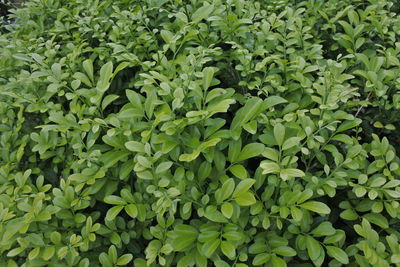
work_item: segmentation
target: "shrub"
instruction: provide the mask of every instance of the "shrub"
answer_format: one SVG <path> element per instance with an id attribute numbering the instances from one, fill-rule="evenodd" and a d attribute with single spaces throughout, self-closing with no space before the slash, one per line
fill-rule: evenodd
<path id="1" fill-rule="evenodd" d="M 33 0 L 13 12 L 11 18 L 18 18 L 16 24 L 2 23 L 0 41 L 0 266 L 218 266 L 396 266 L 400 263 L 399 222 L 400 177 L 398 136 L 400 100 L 400 10 L 396 0 L 256 1 L 234 0 L 227 1 L 105 0 Z"/>

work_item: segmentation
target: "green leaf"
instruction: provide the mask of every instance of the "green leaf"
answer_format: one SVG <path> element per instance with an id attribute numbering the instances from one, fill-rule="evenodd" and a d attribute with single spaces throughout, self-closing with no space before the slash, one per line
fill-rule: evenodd
<path id="1" fill-rule="evenodd" d="M 242 145 L 241 140 L 237 140 L 237 141 L 234 140 L 229 143 L 228 156 L 228 160 L 233 163 L 234 162 L 236 162 L 239 155 L 241 151 L 241 147 Z"/>
<path id="2" fill-rule="evenodd" d="M 396 264 L 397 262 L 397 264 L 400 263 L 400 255 L 398 252 L 397 254 L 393 254 L 391 257 L 391 262 Z"/>
<path id="3" fill-rule="evenodd" d="M 336 230 L 333 227 L 331 223 L 332 222 L 321 222 L 316 228 L 311 231 L 311 234 L 315 236 L 329 236 L 335 234 Z"/>
<path id="4" fill-rule="evenodd" d="M 199 22 L 204 19 L 210 16 L 210 15 L 214 9 L 214 5 L 205 3 L 203 6 L 198 9 L 193 13 L 191 19 L 192 17 L 192 22 L 195 23 Z"/>
<path id="5" fill-rule="evenodd" d="M 300 142 L 301 138 L 297 137 L 292 137 L 286 140 L 285 141 L 282 146 L 282 150 L 286 150 L 291 148 L 297 145 L 300 145 Z"/>
<path id="6" fill-rule="evenodd" d="M 214 260 L 215 267 L 231 267 L 229 264 L 222 260 Z M 239 266 L 236 264 L 237 267 L 241 267 Z"/>
<path id="7" fill-rule="evenodd" d="M 231 131 L 235 131 L 237 128 L 241 127 L 260 112 L 262 107 L 262 100 L 259 98 L 254 97 L 254 98 L 249 99 L 244 106 L 237 111 L 235 116 L 232 121 L 231 126 Z"/>
<path id="8" fill-rule="evenodd" d="M 340 213 L 340 217 L 346 220 L 353 221 L 351 220 L 356 220 L 360 217 L 358 215 L 354 210 L 350 209 L 347 209 L 345 210 Z"/>
<path id="9" fill-rule="evenodd" d="M 295 256 L 297 254 L 295 250 L 293 248 L 286 246 L 279 246 L 281 247 L 274 248 L 272 251 L 272 252 L 282 256 L 291 257 Z"/>
<path id="10" fill-rule="evenodd" d="M 100 70 L 100 76 L 98 81 L 96 87 L 100 92 L 104 92 L 109 88 L 110 84 L 110 80 L 112 77 L 113 70 L 113 66 L 112 62 L 108 62 L 102 66 Z"/>
<path id="11" fill-rule="evenodd" d="M 126 203 L 126 201 L 120 197 L 112 195 L 111 195 L 104 197 L 104 202 L 108 204 L 119 205 L 125 205 Z"/>
<path id="12" fill-rule="evenodd" d="M 281 123 L 277 123 L 274 127 L 273 132 L 274 132 L 274 136 L 275 140 L 279 146 L 283 146 L 282 145 L 285 139 L 285 128 Z"/>
<path id="13" fill-rule="evenodd" d="M 37 248 L 32 249 L 28 255 L 28 259 L 31 260 L 35 259 L 39 254 L 40 252 L 40 248 L 37 247 Z"/>
<path id="14" fill-rule="evenodd" d="M 343 134 L 338 134 L 333 137 L 332 136 L 332 140 L 339 141 L 349 145 L 352 145 L 353 143 L 352 138 L 350 136 Z"/>
<path id="15" fill-rule="evenodd" d="M 111 245 L 108 250 L 108 254 L 110 259 L 112 262 L 116 262 L 118 258 L 117 257 L 117 251 L 115 246 L 113 245 Z"/>
<path id="16" fill-rule="evenodd" d="M 389 228 L 389 224 L 387 219 L 381 214 L 373 213 L 369 213 L 362 216 L 363 218 L 368 220 L 369 222 L 374 224 L 377 225 L 383 229 L 385 229 Z"/>
<path id="17" fill-rule="evenodd" d="M 329 207 L 325 204 L 321 202 L 313 201 L 310 201 L 300 204 L 300 207 L 317 213 L 324 214 L 329 214 L 331 211 Z"/>
<path id="18" fill-rule="evenodd" d="M 246 160 L 250 158 L 253 158 L 260 155 L 264 150 L 265 146 L 263 144 L 259 143 L 250 143 L 252 144 L 247 144 L 242 150 L 238 156 L 236 160 L 236 162 L 238 162 Z"/>
<path id="19" fill-rule="evenodd" d="M 125 254 L 118 258 L 116 265 L 117 264 L 119 266 L 124 266 L 128 264 L 133 259 L 133 255 L 131 254 Z"/>
<path id="20" fill-rule="evenodd" d="M 305 176 L 305 173 L 302 171 L 298 169 L 293 169 L 293 168 L 291 169 L 284 169 L 280 171 L 280 176 L 283 180 L 287 180 L 293 177 L 301 177 Z"/>
<path id="21" fill-rule="evenodd" d="M 210 210 L 206 210 L 204 216 L 211 221 L 221 223 L 226 223 L 227 221 L 227 219 L 223 216 L 221 212 L 215 209 L 216 210 L 212 209 Z"/>
<path id="22" fill-rule="evenodd" d="M 94 79 L 93 72 L 94 74 L 93 67 L 93 63 L 91 59 L 86 59 L 82 64 L 87 76 L 89 77 L 91 81 L 94 81 Z"/>
<path id="23" fill-rule="evenodd" d="M 136 174 L 140 179 L 147 180 L 153 180 L 154 178 L 153 173 L 147 170 L 146 171 L 138 172 L 136 172 Z"/>
<path id="24" fill-rule="evenodd" d="M 193 227 L 189 225 L 181 224 L 176 226 L 173 233 L 175 236 L 173 240 L 172 245 L 175 251 L 181 251 L 185 249 L 189 246 L 192 245 L 195 240 L 196 240 L 198 235 L 198 231 Z"/>
<path id="25" fill-rule="evenodd" d="M 206 67 L 203 71 L 203 89 L 206 90 L 209 88 L 213 78 L 214 74 L 214 68 L 212 67 Z"/>
<path id="26" fill-rule="evenodd" d="M 117 74 L 122 70 L 129 66 L 131 64 L 128 62 L 121 62 L 114 71 L 112 76 L 111 79 L 111 80 L 114 79 Z"/>
<path id="27" fill-rule="evenodd" d="M 263 156 L 271 160 L 276 162 L 279 161 L 279 152 L 276 150 L 272 148 L 265 148 L 262 154 L 262 156 Z"/>
<path id="28" fill-rule="evenodd" d="M 197 158 L 200 154 L 200 152 L 201 152 L 210 147 L 212 147 L 219 143 L 222 140 L 219 138 L 214 138 L 200 144 L 196 150 L 189 154 L 181 154 L 179 158 L 180 161 L 190 162 Z"/>
<path id="29" fill-rule="evenodd" d="M 263 170 L 263 174 L 275 173 L 279 173 L 280 171 L 280 167 L 277 163 L 273 162 L 264 161 L 262 162 L 261 162 L 260 166 Z"/>
<path id="30" fill-rule="evenodd" d="M 221 240 L 219 239 L 214 239 L 216 240 L 211 240 L 203 244 L 202 249 L 202 254 L 208 258 L 210 258 L 219 246 L 221 242 Z"/>
<path id="31" fill-rule="evenodd" d="M 271 254 L 266 253 L 263 253 L 256 255 L 252 262 L 253 265 L 255 266 L 259 266 L 264 264 L 269 261 L 270 261 L 271 257 Z"/>
<path id="32" fill-rule="evenodd" d="M 56 79 L 61 80 L 62 71 L 61 70 L 61 64 L 57 63 L 53 63 L 55 64 L 52 64 L 51 69 Z"/>
<path id="33" fill-rule="evenodd" d="M 248 176 L 246 169 L 241 165 L 239 164 L 237 164 L 230 167 L 229 170 L 235 177 L 242 179 L 246 179 Z"/>
<path id="34" fill-rule="evenodd" d="M 345 232 L 343 230 L 339 230 L 333 235 L 327 236 L 325 237 L 323 242 L 324 244 L 335 243 L 340 242 L 340 241 L 345 239 Z"/>
<path id="35" fill-rule="evenodd" d="M 20 60 L 28 62 L 33 62 L 33 60 L 31 58 L 24 54 L 20 54 L 16 53 L 17 54 L 13 54 L 12 57 L 18 60 Z"/>
<path id="36" fill-rule="evenodd" d="M 276 105 L 284 103 L 287 103 L 287 100 L 279 96 L 269 96 L 266 100 L 265 99 L 263 105 L 265 110 L 270 108 Z"/>
<path id="37" fill-rule="evenodd" d="M 125 151 L 122 151 L 114 150 L 106 153 L 101 156 L 101 159 L 104 164 L 104 166 L 103 167 L 107 169 L 115 165 L 118 161 L 122 160 L 127 157 L 130 153 Z"/>
<path id="38" fill-rule="evenodd" d="M 234 192 L 233 191 L 233 196 L 234 198 L 240 195 L 248 190 L 255 182 L 255 180 L 253 179 L 244 179 L 237 185 Z"/>
<path id="39" fill-rule="evenodd" d="M 54 256 L 55 252 L 55 247 L 53 246 L 49 246 L 47 247 L 43 250 L 42 255 L 43 260 L 48 261 Z"/>
<path id="40" fill-rule="evenodd" d="M 7 253 L 7 257 L 12 257 L 16 256 L 25 250 L 25 248 L 23 247 L 19 247 L 15 248 L 11 250 Z"/>
<path id="41" fill-rule="evenodd" d="M 136 141 L 129 141 L 125 143 L 125 147 L 129 150 L 133 152 L 138 152 L 143 153 L 145 152 L 145 148 L 144 144 L 141 143 Z"/>
<path id="42" fill-rule="evenodd" d="M 286 267 L 287 265 L 285 261 L 281 258 L 274 255 L 272 255 L 272 257 L 271 262 L 273 267 Z"/>
<path id="43" fill-rule="evenodd" d="M 164 172 L 170 169 L 173 163 L 174 162 L 168 161 L 164 162 L 163 162 L 158 165 L 155 172 L 157 173 L 155 174 L 159 174 Z"/>
<path id="44" fill-rule="evenodd" d="M 115 206 L 113 207 L 107 211 L 106 218 L 106 220 L 110 221 L 115 219 L 115 218 L 120 212 L 124 207 L 125 206 Z"/>
<path id="45" fill-rule="evenodd" d="M 349 264 L 349 259 L 346 253 L 346 252 L 341 249 L 337 247 L 331 246 L 326 246 L 327 251 L 328 255 L 334 258 L 338 261 L 343 264 Z"/>
<path id="46" fill-rule="evenodd" d="M 312 237 L 311 236 L 307 236 L 306 239 L 306 246 L 308 253 L 309 256 L 312 261 L 314 261 L 318 259 L 321 253 L 321 250 L 323 250 L 322 246 L 319 243 L 319 242 Z"/>
<path id="47" fill-rule="evenodd" d="M 65 246 L 61 247 L 59 250 L 58 248 L 57 255 L 59 259 L 64 259 L 62 258 L 66 257 L 67 254 L 69 249 L 67 246 Z M 99 257 L 99 260 L 101 260 L 103 253 L 101 253 Z"/>
<path id="48" fill-rule="evenodd" d="M 99 256 L 99 260 L 102 265 L 102 266 L 107 267 L 112 267 L 113 264 L 106 253 L 102 252 Z M 68 247 L 67 248 L 68 250 Z"/>
<path id="49" fill-rule="evenodd" d="M 142 100 L 140 95 L 134 91 L 130 90 L 127 90 L 125 91 L 128 99 L 131 104 L 136 108 L 142 109 Z"/>
<path id="50" fill-rule="evenodd" d="M 200 155 L 200 151 L 196 150 L 191 153 L 189 154 L 181 154 L 179 158 L 180 161 L 187 162 L 193 161 L 195 159 Z"/>
<path id="51" fill-rule="evenodd" d="M 220 203 L 221 202 L 225 200 L 230 197 L 233 192 L 233 191 L 235 187 L 235 183 L 233 179 L 231 178 L 230 178 L 224 182 L 221 188 L 221 196 L 218 202 Z"/>
<path id="52" fill-rule="evenodd" d="M 336 133 L 342 132 L 355 127 L 359 125 L 362 121 L 359 119 L 355 119 L 353 120 L 349 120 L 344 122 L 340 125 L 336 131 Z"/>
<path id="53" fill-rule="evenodd" d="M 202 151 L 206 149 L 207 148 L 212 147 L 218 144 L 221 140 L 221 138 L 215 138 L 211 139 L 205 142 L 201 143 L 199 147 L 198 146 L 198 150 Z"/>
<path id="54" fill-rule="evenodd" d="M 221 211 L 224 216 L 229 219 L 230 218 L 232 217 L 233 212 L 233 208 L 232 204 L 228 202 L 224 202 L 221 207 Z"/>
<path id="55" fill-rule="evenodd" d="M 230 106 L 230 105 L 235 103 L 235 100 L 231 99 L 226 99 L 219 101 L 211 105 L 208 105 L 206 110 L 210 113 L 209 114 L 207 117 L 211 117 L 213 115 L 217 113 L 223 112 L 226 113 Z"/>
<path id="56" fill-rule="evenodd" d="M 230 242 L 226 241 L 222 241 L 221 244 L 221 250 L 225 256 L 226 255 L 229 259 L 233 260 L 236 256 L 236 250 L 234 245 Z"/>
<path id="57" fill-rule="evenodd" d="M 247 123 L 243 125 L 243 128 L 248 132 L 253 135 L 257 133 L 257 121 L 255 120 L 252 121 Z"/>
<path id="58" fill-rule="evenodd" d="M 301 221 L 303 217 L 303 212 L 298 208 L 294 206 L 290 207 L 291 214 L 293 219 L 297 221 Z"/>
<path id="59" fill-rule="evenodd" d="M 136 218 L 138 214 L 138 210 L 135 204 L 129 204 L 125 206 L 125 210 L 130 217 L 135 218 Z"/>
<path id="60" fill-rule="evenodd" d="M 73 74 L 73 78 L 74 78 L 82 82 L 89 87 L 92 87 L 92 83 L 86 75 L 80 72 L 77 72 Z"/>
<path id="61" fill-rule="evenodd" d="M 252 205 L 256 203 L 256 200 L 254 196 L 251 192 L 245 192 L 238 195 L 235 198 L 236 203 L 240 205 L 241 206 L 248 206 Z"/>
<path id="62" fill-rule="evenodd" d="M 341 24 L 345 31 L 347 35 L 352 36 L 350 37 L 355 37 L 354 34 L 353 28 L 352 27 L 348 22 L 340 20 L 340 21 L 337 22 L 340 24 Z"/>
<path id="63" fill-rule="evenodd" d="M 166 44 L 170 44 L 172 41 L 174 36 L 173 33 L 167 30 L 161 30 L 160 33 L 161 36 L 163 40 L 164 40 Z"/>
<path id="64" fill-rule="evenodd" d="M 103 112 L 105 108 L 115 100 L 119 98 L 119 97 L 120 96 L 116 95 L 110 94 L 112 95 L 108 95 L 103 99 L 102 104 L 102 110 Z"/>

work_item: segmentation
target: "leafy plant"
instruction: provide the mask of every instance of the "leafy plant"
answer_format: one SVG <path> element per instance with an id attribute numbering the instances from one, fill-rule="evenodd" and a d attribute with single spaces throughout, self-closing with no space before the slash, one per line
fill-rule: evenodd
<path id="1" fill-rule="evenodd" d="M 400 264 L 399 222 L 400 174 L 399 140 L 395 130 L 399 127 L 400 89 L 400 9 L 393 0 L 257 1 L 74 0 L 32 0 L 24 3 L 24 7 L 12 10 L 9 19 L 0 24 L 0 266 L 218 266 L 396 266 Z"/>

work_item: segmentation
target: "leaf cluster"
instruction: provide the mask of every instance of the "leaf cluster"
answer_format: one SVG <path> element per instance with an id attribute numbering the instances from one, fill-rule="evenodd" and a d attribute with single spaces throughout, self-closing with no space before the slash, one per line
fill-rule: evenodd
<path id="1" fill-rule="evenodd" d="M 400 262 L 400 174 L 399 139 L 395 131 L 400 125 L 400 9 L 396 0 L 252 1 L 142 0 L 30 0 L 22 8 L 13 10 L 10 18 L 18 18 L 14 24 L 0 23 L 0 266 L 137 266 L 219 267 L 274 266 L 398 266 Z"/>

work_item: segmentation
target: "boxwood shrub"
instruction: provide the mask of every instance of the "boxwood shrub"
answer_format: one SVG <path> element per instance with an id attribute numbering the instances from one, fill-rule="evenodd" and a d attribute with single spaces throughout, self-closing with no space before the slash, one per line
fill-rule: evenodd
<path id="1" fill-rule="evenodd" d="M 398 127 L 400 120 L 400 7 L 397 0 L 311 0 L 307 1 L 183 0 L 30 0 L 1 20 L 0 43 L 0 266 L 137 266 L 219 267 L 274 266 L 400 266 L 400 168 Z"/>

